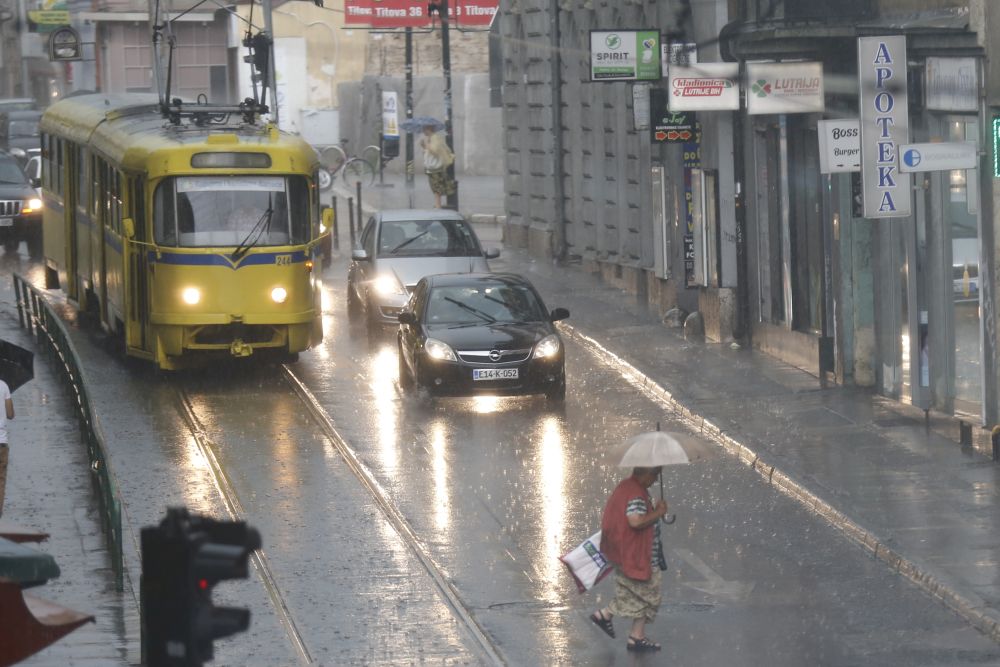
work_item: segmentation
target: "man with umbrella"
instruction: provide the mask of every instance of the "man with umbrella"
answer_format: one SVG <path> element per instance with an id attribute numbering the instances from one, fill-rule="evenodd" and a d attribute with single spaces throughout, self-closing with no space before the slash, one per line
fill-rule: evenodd
<path id="1" fill-rule="evenodd" d="M 627 644 L 627 650 L 642 652 L 660 650 L 661 646 L 645 636 L 645 625 L 654 620 L 661 602 L 661 571 L 666 569 L 660 534 L 660 519 L 667 515 L 668 505 L 662 497 L 654 502 L 648 490 L 660 477 L 662 466 L 688 462 L 689 458 L 675 437 L 669 434 L 658 431 L 636 435 L 626 443 L 627 449 L 618 466 L 632 468 L 632 475 L 619 483 L 608 500 L 602 517 L 601 550 L 608 561 L 615 566 L 615 597 L 607 607 L 598 610 L 591 615 L 591 620 L 610 636 L 615 637 L 612 619 L 616 614 L 633 620 Z"/>

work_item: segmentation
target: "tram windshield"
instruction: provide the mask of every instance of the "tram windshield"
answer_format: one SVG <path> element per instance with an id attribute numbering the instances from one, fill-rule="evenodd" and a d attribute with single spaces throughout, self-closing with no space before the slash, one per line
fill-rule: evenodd
<path id="1" fill-rule="evenodd" d="M 240 246 L 251 233 L 256 240 L 254 246 L 269 246 L 307 243 L 309 239 L 308 186 L 303 177 L 249 176 L 186 176 L 167 179 L 158 185 L 154 200 L 154 233 L 157 244 L 184 247 L 203 247 Z"/>

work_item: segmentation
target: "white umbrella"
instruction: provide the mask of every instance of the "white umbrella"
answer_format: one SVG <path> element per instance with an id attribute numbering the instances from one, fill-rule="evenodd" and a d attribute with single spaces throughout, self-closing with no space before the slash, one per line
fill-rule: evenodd
<path id="1" fill-rule="evenodd" d="M 619 467 L 655 467 L 669 465 L 687 464 L 691 460 L 677 437 L 668 432 L 655 431 L 638 434 L 629 439 L 625 444 L 626 451 L 618 464 Z"/>

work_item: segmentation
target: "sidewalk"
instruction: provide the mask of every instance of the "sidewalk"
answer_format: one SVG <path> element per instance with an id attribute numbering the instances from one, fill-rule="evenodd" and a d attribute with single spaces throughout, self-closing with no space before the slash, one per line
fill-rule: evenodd
<path id="1" fill-rule="evenodd" d="M 35 378 L 14 393 L 15 419 L 7 426 L 10 434 L 10 457 L 3 520 L 50 534 L 49 540 L 30 546 L 53 556 L 61 571 L 60 577 L 30 591 L 33 595 L 94 616 L 97 622 L 85 625 L 20 664 L 33 667 L 77 665 L 128 665 L 129 651 L 124 610 L 135 608 L 129 592 L 115 593 L 111 562 L 106 549 L 97 497 L 92 491 L 88 458 L 69 396 L 46 356 L 39 353 L 32 337 L 19 326 L 9 273 L 0 287 L 0 338 L 35 351 Z M 3 265 L 14 270 L 5 259 Z"/>
<path id="2" fill-rule="evenodd" d="M 658 316 L 624 292 L 575 267 L 533 260 L 521 251 L 505 248 L 499 260 L 490 263 L 495 270 L 522 273 L 542 288 L 548 305 L 567 307 L 572 314 L 564 330 L 588 347 L 604 349 L 620 358 L 620 366 L 668 409 L 681 412 L 728 450 L 758 471 L 769 483 L 823 517 L 858 544 L 1000 643 L 1000 469 L 984 455 L 958 445 L 958 421 L 940 415 L 936 428 L 926 429 L 922 412 L 872 394 L 866 389 L 839 386 L 821 389 L 817 378 L 757 351 L 686 341 L 679 332 L 662 326 Z M 460 210 L 468 216 L 483 214 L 490 218 L 503 214 L 503 180 L 499 177 L 466 177 L 460 184 Z M 405 188 L 396 176 L 397 185 L 363 197 L 367 206 L 406 207 Z M 425 179 L 417 178 L 418 206 L 430 205 L 418 193 L 430 193 Z M 342 244 L 348 234 L 341 228 Z"/>

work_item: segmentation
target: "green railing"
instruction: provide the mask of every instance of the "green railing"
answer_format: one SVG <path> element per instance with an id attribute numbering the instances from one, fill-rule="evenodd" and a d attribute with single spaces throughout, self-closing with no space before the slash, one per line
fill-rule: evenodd
<path id="1" fill-rule="evenodd" d="M 117 591 L 124 591 L 123 537 L 120 498 L 116 481 L 109 467 L 103 435 L 88 397 L 86 376 L 79 362 L 79 357 L 62 321 L 42 293 L 16 272 L 13 279 L 19 321 L 22 328 L 28 328 L 34 335 L 39 345 L 52 352 L 52 357 L 60 374 L 67 383 L 78 414 L 83 438 L 86 443 L 93 479 L 97 487 L 108 548 L 111 556 Z"/>

